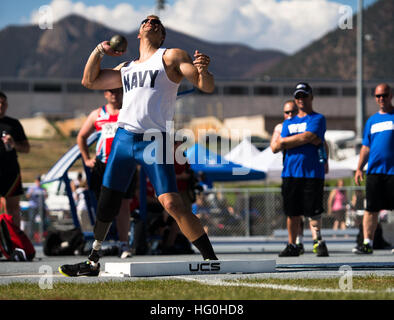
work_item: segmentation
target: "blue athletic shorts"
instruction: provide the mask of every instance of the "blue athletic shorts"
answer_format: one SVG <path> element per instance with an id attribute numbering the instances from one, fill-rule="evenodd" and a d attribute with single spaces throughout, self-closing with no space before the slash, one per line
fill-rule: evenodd
<path id="1" fill-rule="evenodd" d="M 149 141 L 144 141 L 144 134 L 130 132 L 122 128 L 118 128 L 112 144 L 111 149 L 104 175 L 103 181 L 103 185 L 107 188 L 122 192 L 126 192 L 131 182 L 138 163 L 149 178 L 155 190 L 157 196 L 166 193 L 177 192 L 176 179 L 174 167 L 174 157 L 166 163 L 166 147 L 166 133 L 159 133 Z"/>

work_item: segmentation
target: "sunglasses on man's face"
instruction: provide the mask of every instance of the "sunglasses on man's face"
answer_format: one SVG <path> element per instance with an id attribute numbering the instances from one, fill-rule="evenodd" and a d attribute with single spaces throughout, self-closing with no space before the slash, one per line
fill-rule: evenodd
<path id="1" fill-rule="evenodd" d="M 382 97 L 382 98 L 386 98 L 390 95 L 387 93 L 383 93 L 385 94 L 377 94 L 374 96 L 378 99 Z"/>
<path id="2" fill-rule="evenodd" d="M 149 21 L 151 25 L 152 24 L 157 25 L 161 25 L 161 21 L 158 19 L 147 19 L 149 18 L 145 19 L 141 22 L 141 25 L 143 25 Z"/>
<path id="3" fill-rule="evenodd" d="M 298 93 L 297 95 L 296 93 L 295 99 L 297 99 L 308 98 L 309 96 L 308 94 L 304 93 Z"/>
<path id="4" fill-rule="evenodd" d="M 292 114 L 297 113 L 297 110 L 287 110 L 289 111 L 284 111 L 285 114 Z"/>

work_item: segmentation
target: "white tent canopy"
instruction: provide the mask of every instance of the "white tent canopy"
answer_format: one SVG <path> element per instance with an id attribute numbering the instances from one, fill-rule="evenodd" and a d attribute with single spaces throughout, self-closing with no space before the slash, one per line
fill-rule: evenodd
<path id="1" fill-rule="evenodd" d="M 327 179 L 335 179 L 339 178 L 352 177 L 353 175 L 353 171 L 354 171 L 351 166 L 349 166 L 341 161 L 337 161 L 335 160 L 329 159 L 329 173 L 325 175 L 326 180 Z"/>
<path id="2" fill-rule="evenodd" d="M 354 171 L 356 171 L 359 159 L 359 155 L 355 155 L 355 156 L 350 157 L 340 161 L 339 162 L 342 166 L 351 168 Z M 368 162 L 364 167 L 364 168 L 362 169 L 367 170 L 368 166 Z"/>
<path id="3" fill-rule="evenodd" d="M 268 180 L 273 179 L 277 179 L 281 177 L 283 166 L 283 157 L 282 152 L 273 153 L 270 147 L 268 147 L 261 152 L 252 159 L 251 158 L 251 163 L 250 167 L 253 169 L 262 171 L 266 172 L 267 178 Z"/>
<path id="4" fill-rule="evenodd" d="M 230 161 L 236 162 L 252 169 L 265 172 L 267 176 L 267 180 L 280 180 L 283 167 L 283 157 L 282 152 L 273 153 L 270 147 L 267 148 L 261 152 L 259 152 L 253 156 L 252 152 L 242 154 L 242 149 L 241 147 L 235 150 L 238 146 L 228 153 L 225 157 L 228 161 L 233 156 L 233 160 Z M 334 179 L 354 176 L 353 175 L 353 167 L 345 163 L 329 159 L 329 172 L 326 176 L 326 179 Z"/>
<path id="5" fill-rule="evenodd" d="M 245 166 L 245 167 L 252 168 L 249 164 L 250 164 L 251 160 L 261 152 L 250 142 L 250 139 L 246 138 L 244 140 L 230 151 L 229 153 L 224 156 L 224 158 L 228 161 Z"/>

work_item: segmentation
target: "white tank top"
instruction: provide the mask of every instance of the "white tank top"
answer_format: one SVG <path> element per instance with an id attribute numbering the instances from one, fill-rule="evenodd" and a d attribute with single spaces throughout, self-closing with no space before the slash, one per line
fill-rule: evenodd
<path id="1" fill-rule="evenodd" d="M 152 129 L 156 129 L 162 132 L 166 132 L 166 122 L 173 120 L 175 109 L 176 98 L 179 84 L 174 82 L 169 79 L 166 73 L 163 62 L 163 55 L 166 49 L 160 47 L 147 61 L 140 63 L 131 62 L 121 69 L 121 73 L 123 88 L 123 104 L 118 117 L 118 125 L 132 132 L 139 133 L 143 133 L 147 130 Z"/>

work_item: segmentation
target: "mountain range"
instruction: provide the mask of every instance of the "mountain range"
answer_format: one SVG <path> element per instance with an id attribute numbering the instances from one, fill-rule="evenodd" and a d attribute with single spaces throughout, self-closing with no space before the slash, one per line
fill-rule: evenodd
<path id="1" fill-rule="evenodd" d="M 337 28 L 292 55 L 276 50 L 257 50 L 245 45 L 233 43 L 215 43 L 196 38 L 168 28 L 164 46 L 169 48 L 176 47 L 184 49 L 192 56 L 196 49 L 211 56 L 210 69 L 217 79 L 253 79 L 258 78 L 285 79 L 331 79 L 354 80 L 356 76 L 356 50 L 357 18 L 353 16 L 353 29 L 343 29 Z M 118 32 L 99 23 L 90 21 L 78 15 L 70 15 L 55 23 L 53 29 L 41 30 L 37 25 L 21 26 L 8 26 L 0 31 L 0 41 L 3 45 L 3 50 L 0 50 L 0 77 L 41 78 L 81 78 L 84 66 L 90 53 L 99 42 L 109 39 Z M 394 31 L 394 0 L 379 0 L 364 10 L 364 79 L 393 79 L 394 71 L 394 42 L 392 38 Z M 138 58 L 137 30 L 124 35 L 128 41 L 128 49 L 124 56 L 117 58 L 104 58 L 102 67 L 112 67 L 123 61 Z"/>
<path id="2" fill-rule="evenodd" d="M 356 50 L 357 28 L 357 18 L 355 14 L 353 17 L 353 28 L 341 30 L 339 27 L 294 54 L 283 59 L 264 74 L 274 78 L 335 79 L 352 80 L 356 79 Z M 393 17 L 394 7 L 394 0 L 379 0 L 363 11 L 364 55 L 363 59 L 364 73 L 364 79 L 369 80 L 385 80 L 394 78 L 394 43 L 393 39 L 394 29 L 394 21 Z"/>

